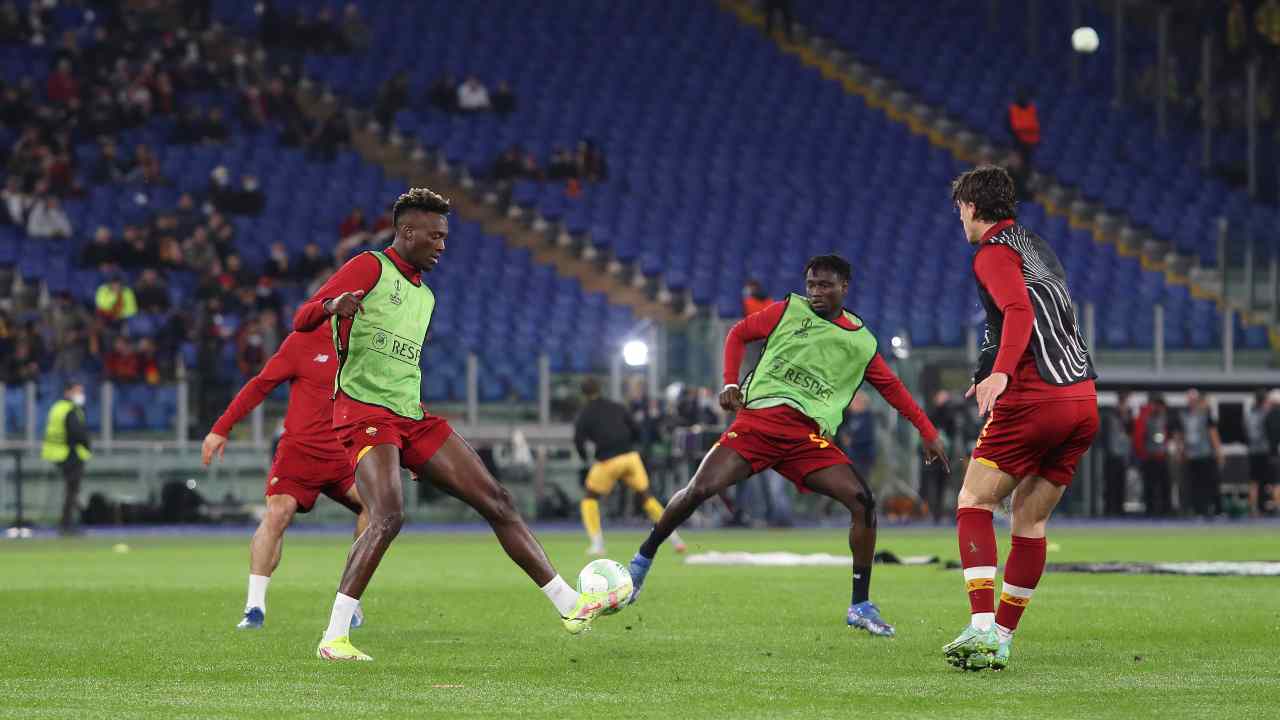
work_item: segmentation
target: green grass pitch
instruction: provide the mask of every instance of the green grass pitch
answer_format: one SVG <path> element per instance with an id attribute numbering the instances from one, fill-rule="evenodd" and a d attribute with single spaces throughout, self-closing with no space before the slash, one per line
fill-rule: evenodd
<path id="1" fill-rule="evenodd" d="M 314 657 L 349 540 L 345 537 L 301 534 L 286 538 L 284 559 L 270 587 L 266 629 L 237 633 L 246 577 L 248 532 L 243 537 L 131 538 L 13 541 L 0 545 L 3 608 L 9 629 L 0 679 L 0 718 L 580 718 L 1053 718 L 1268 718 L 1280 705 L 1280 579 L 1047 574 L 1018 631 L 1013 667 L 1002 673 L 965 673 L 946 666 L 938 651 L 968 620 L 960 573 L 931 567 L 876 567 L 872 594 L 900 635 L 891 642 L 851 633 L 843 624 L 850 580 L 847 568 L 748 568 L 684 566 L 668 547 L 659 556 L 641 604 L 599 621 L 585 637 L 569 637 L 541 593 L 508 561 L 489 534 L 404 534 L 393 546 L 364 598 L 369 626 L 353 632 L 356 645 L 376 657 L 370 664 L 326 664 Z M 1196 529 L 1075 528 L 1051 533 L 1051 560 L 1277 560 L 1280 552 L 1275 526 Z M 691 550 L 841 552 L 846 538 L 839 530 L 688 532 Z M 885 527 L 879 544 L 900 554 L 956 555 L 951 531 Z M 549 553 L 570 582 L 584 563 L 584 540 L 576 534 L 549 533 L 542 537 Z M 607 534 L 612 557 L 625 562 L 639 541 L 637 532 Z M 128 542 L 129 553 L 112 552 L 116 542 Z M 1007 529 L 1001 533 L 1001 556 L 1007 551 Z"/>

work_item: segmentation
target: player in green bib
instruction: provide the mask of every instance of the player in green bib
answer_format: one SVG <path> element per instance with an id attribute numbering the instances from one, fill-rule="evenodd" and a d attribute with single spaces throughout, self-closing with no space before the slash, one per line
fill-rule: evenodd
<path id="1" fill-rule="evenodd" d="M 878 636 L 892 636 L 896 633 L 869 598 L 871 565 L 877 539 L 873 494 L 833 439 L 844 413 L 864 380 L 869 381 L 885 399 L 917 428 L 923 439 L 926 462 L 948 461 L 937 431 L 878 352 L 878 342 L 859 317 L 843 308 L 851 271 L 849 263 L 839 256 L 825 255 L 812 258 L 806 266 L 806 293 L 775 303 L 738 323 L 727 336 L 724 353 L 725 385 L 719 399 L 724 410 L 737 413 L 735 420 L 708 454 L 687 486 L 672 496 L 662 516 L 629 565 L 634 585 L 632 603 L 637 598 L 660 545 L 705 501 L 766 468 L 773 468 L 805 492 L 819 492 L 843 504 L 851 513 L 849 544 L 853 557 L 853 588 L 846 624 Z M 765 344 L 755 367 L 739 385 L 738 375 L 747 342 L 764 339 Z"/>
<path id="2" fill-rule="evenodd" d="M 510 558 L 540 587 L 562 617 L 564 627 L 571 633 L 583 632 L 610 605 L 619 606 L 607 593 L 578 593 L 559 575 L 514 506 L 510 493 L 489 473 L 473 449 L 451 429 L 446 420 L 426 413 L 421 402 L 422 348 L 435 308 L 435 296 L 421 276 L 437 266 L 449 233 L 449 201 L 425 188 L 415 188 L 400 196 L 392 209 L 395 239 L 384 251 L 363 253 L 348 261 L 294 316 L 294 330 L 304 332 L 329 322 L 339 363 L 334 387 L 333 428 L 355 472 L 357 489 L 369 513 L 368 529 L 354 542 L 317 655 L 324 660 L 371 660 L 349 640 L 352 616 L 385 551 L 401 529 L 405 519 L 401 467 L 469 505 L 487 521 Z"/>

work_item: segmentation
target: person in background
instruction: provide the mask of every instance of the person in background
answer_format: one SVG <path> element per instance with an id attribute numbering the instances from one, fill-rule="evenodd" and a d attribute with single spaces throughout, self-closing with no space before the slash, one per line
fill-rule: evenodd
<path id="1" fill-rule="evenodd" d="M 1168 462 L 1168 443 L 1170 438 L 1171 420 L 1163 394 L 1154 393 L 1149 398 L 1147 404 L 1142 407 L 1134 424 L 1132 436 L 1134 454 L 1141 463 L 1145 512 L 1148 517 L 1165 517 L 1171 513 L 1171 492 Z"/>
<path id="2" fill-rule="evenodd" d="M 1220 490 L 1220 473 L 1225 461 L 1216 420 L 1208 399 L 1197 390 L 1193 389 L 1186 392 L 1187 406 L 1182 415 L 1180 432 L 1181 456 L 1186 465 L 1188 494 L 1193 512 L 1204 517 L 1212 517 L 1221 513 Z"/>
<path id="3" fill-rule="evenodd" d="M 99 317 L 113 323 L 125 320 L 135 315 L 138 309 L 136 297 L 132 289 L 123 284 L 122 277 L 120 273 L 114 273 L 109 277 L 108 281 L 99 287 L 95 294 L 95 306 Z"/>
<path id="4" fill-rule="evenodd" d="M 1041 140 L 1041 126 L 1036 106 L 1032 100 L 1030 91 L 1026 88 L 1018 88 L 1014 101 L 1008 105 L 1007 120 L 1009 129 L 1024 167 L 1030 168 L 1032 157 Z"/>
<path id="5" fill-rule="evenodd" d="M 54 403 L 49 410 L 41 453 L 42 459 L 57 465 L 63 477 L 65 492 L 59 531 L 64 535 L 76 532 L 75 514 L 85 463 L 91 458 L 90 441 L 83 408 L 86 402 L 85 390 L 82 382 L 70 381 L 64 387 L 62 398 Z"/>
<path id="6" fill-rule="evenodd" d="M 45 195 L 38 193 L 30 208 L 27 219 L 27 233 L 30 238 L 37 239 L 65 239 L 71 237 L 73 230 L 69 218 L 61 207 L 59 199 L 54 195 Z"/>
<path id="7" fill-rule="evenodd" d="M 744 317 L 749 316 L 766 308 L 774 302 L 769 296 L 759 281 L 749 278 L 744 285 L 742 305 Z"/>
<path id="8" fill-rule="evenodd" d="M 1268 391 L 1264 389 L 1255 390 L 1253 405 L 1245 414 L 1245 427 L 1249 458 L 1250 485 L 1249 490 L 1249 511 L 1251 516 L 1256 517 L 1267 511 L 1267 496 L 1274 486 L 1274 462 L 1277 446 L 1270 441 L 1267 427 L 1269 418 L 1276 413 L 1277 407 Z"/>
<path id="9" fill-rule="evenodd" d="M 940 439 L 950 458 L 955 455 L 956 440 L 963 440 L 956 435 L 957 413 L 963 412 L 963 407 L 957 407 L 952 401 L 951 393 L 945 390 L 939 390 L 934 394 L 928 414 L 929 419 L 939 431 Z M 935 525 L 941 524 L 947 515 L 943 506 L 949 477 L 945 467 L 938 463 L 923 463 L 921 469 L 921 493 Z"/>
<path id="10" fill-rule="evenodd" d="M 1124 514 L 1125 484 L 1134 444 L 1130 434 L 1132 423 L 1129 412 L 1130 392 L 1120 392 L 1116 405 L 1105 409 L 1102 415 L 1102 431 L 1105 444 L 1104 449 L 1104 471 L 1103 514 L 1107 516 L 1119 516 Z"/>
<path id="11" fill-rule="evenodd" d="M 491 101 L 487 88 L 473 75 L 468 77 L 457 89 L 457 108 L 464 112 L 479 112 L 491 110 Z"/>
<path id="12" fill-rule="evenodd" d="M 492 98 L 492 106 L 495 113 L 504 118 L 516 111 L 517 107 L 517 103 L 515 95 L 506 81 L 501 81 L 497 86 Z"/>
<path id="13" fill-rule="evenodd" d="M 586 444 L 589 440 L 594 446 L 594 460 L 585 480 L 585 496 L 580 505 L 582 520 L 590 541 L 588 555 L 602 557 L 605 553 L 599 506 L 600 500 L 609 495 L 620 480 L 642 498 L 644 512 L 655 522 L 662 516 L 663 506 L 649 491 L 649 478 L 639 453 L 634 449 L 640 437 L 640 431 L 626 406 L 601 396 L 599 383 L 594 379 L 588 378 L 581 383 L 585 404 L 575 421 L 574 440 L 576 451 L 585 462 L 589 460 Z M 684 552 L 685 545 L 678 535 L 673 535 L 672 542 L 677 552 Z"/>
<path id="14" fill-rule="evenodd" d="M 788 41 L 793 41 L 793 0 L 766 0 L 764 5 L 765 25 L 766 33 L 773 35 L 775 28 L 775 18 L 781 18 L 781 28 Z"/>

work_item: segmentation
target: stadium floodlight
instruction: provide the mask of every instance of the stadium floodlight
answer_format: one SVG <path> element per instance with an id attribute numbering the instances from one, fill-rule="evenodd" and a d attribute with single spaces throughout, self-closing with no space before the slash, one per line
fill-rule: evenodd
<path id="1" fill-rule="evenodd" d="M 632 340 L 625 342 L 622 348 L 622 357 L 626 365 L 633 367 L 639 367 L 647 364 L 649 351 L 648 345 L 643 340 Z"/>
<path id="2" fill-rule="evenodd" d="M 901 336 L 894 336 L 891 338 L 892 354 L 898 359 L 907 359 L 910 355 L 910 343 L 908 338 Z"/>

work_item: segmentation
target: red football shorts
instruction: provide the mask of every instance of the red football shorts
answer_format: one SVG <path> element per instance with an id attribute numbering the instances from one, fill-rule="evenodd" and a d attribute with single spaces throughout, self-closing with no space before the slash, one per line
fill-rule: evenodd
<path id="1" fill-rule="evenodd" d="M 349 459 L 349 467 L 354 469 L 366 452 L 374 446 L 386 444 L 395 445 L 400 451 L 400 466 L 415 472 L 433 456 L 454 432 L 445 418 L 425 414 L 421 420 L 392 416 L 371 418 L 336 430 L 342 445 Z"/>
<path id="2" fill-rule="evenodd" d="M 279 443 L 266 484 L 265 496 L 286 495 L 294 498 L 299 506 L 298 511 L 303 513 L 310 512 L 321 492 L 354 511 L 360 509 L 347 498 L 347 493 L 354 484 L 354 473 L 350 464 L 343 458 L 320 458 L 291 442 L 286 436 Z"/>
<path id="3" fill-rule="evenodd" d="M 1080 458 L 1090 447 L 1100 425 L 1096 399 L 1077 399 L 1008 406 L 997 403 L 981 433 L 972 455 L 973 459 L 1019 479 L 1035 475 L 1057 485 L 1070 486 Z"/>
<path id="4" fill-rule="evenodd" d="M 833 440 L 821 436 L 817 423 L 788 405 L 757 410 L 742 409 L 716 445 L 732 449 L 749 463 L 754 474 L 771 467 L 792 482 L 800 492 L 810 492 L 804 484 L 804 478 L 817 471 L 836 465 L 850 465 L 849 459 Z"/>

